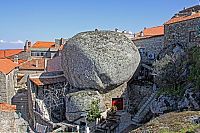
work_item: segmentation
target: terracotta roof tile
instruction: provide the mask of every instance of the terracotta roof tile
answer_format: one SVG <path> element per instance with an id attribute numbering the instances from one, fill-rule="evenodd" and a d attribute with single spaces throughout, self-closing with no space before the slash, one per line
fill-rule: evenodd
<path id="1" fill-rule="evenodd" d="M 30 78 L 31 81 L 38 86 L 45 85 L 47 85 L 60 82 L 65 82 L 66 80 L 67 79 L 63 76 L 58 77 L 52 78 L 53 77 L 49 78 Z"/>
<path id="2" fill-rule="evenodd" d="M 9 73 L 19 65 L 13 62 L 9 59 L 0 59 L 0 72 L 5 73 L 3 74 L 8 74 Z"/>
<path id="3" fill-rule="evenodd" d="M 175 23 L 184 21 L 193 19 L 198 18 L 200 18 L 200 13 L 196 13 L 190 16 L 187 16 L 175 17 L 171 19 L 165 23 L 166 25 Z"/>
<path id="4" fill-rule="evenodd" d="M 19 69 L 22 70 L 44 70 L 45 68 L 45 59 L 43 58 L 41 59 L 33 59 L 25 62 L 21 64 L 20 63 Z"/>
<path id="5" fill-rule="evenodd" d="M 46 42 L 42 41 L 38 41 L 34 44 L 33 44 L 32 48 L 54 48 L 55 46 L 55 42 Z"/>
<path id="6" fill-rule="evenodd" d="M 0 50 L 0 58 L 4 58 L 18 54 L 24 50 L 20 49 L 9 49 L 7 50 Z"/>
<path id="7" fill-rule="evenodd" d="M 140 35 L 140 33 L 136 33 L 136 38 L 135 36 L 132 40 L 134 41 L 137 40 L 150 38 L 154 37 L 163 36 L 164 34 L 164 26 L 156 26 L 158 27 L 147 28 L 142 31 L 143 32 L 143 36 Z"/>
<path id="8" fill-rule="evenodd" d="M 11 105 L 7 103 L 0 103 L 0 111 L 10 112 L 11 111 L 16 111 L 16 105 Z"/>
<path id="9" fill-rule="evenodd" d="M 147 28 L 143 30 L 144 37 L 145 36 L 153 36 L 164 35 L 164 26 L 156 26 L 158 27 Z"/>

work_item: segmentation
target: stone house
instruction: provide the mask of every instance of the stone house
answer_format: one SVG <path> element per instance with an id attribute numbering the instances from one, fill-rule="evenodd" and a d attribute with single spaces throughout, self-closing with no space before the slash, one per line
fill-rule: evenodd
<path id="1" fill-rule="evenodd" d="M 65 111 L 64 104 L 64 98 L 65 90 L 66 78 L 64 77 L 62 72 L 45 72 L 47 73 L 37 74 L 33 74 L 29 75 L 28 82 L 28 100 L 29 114 L 30 118 L 29 122 L 34 129 L 37 129 L 38 124 L 39 125 L 44 127 L 47 132 L 52 131 L 52 130 L 54 126 L 53 122 L 58 122 L 63 121 L 65 114 L 64 116 Z"/>
<path id="2" fill-rule="evenodd" d="M 151 71 L 152 73 L 152 65 L 156 60 L 159 53 L 163 48 L 164 46 L 164 26 L 156 26 L 158 27 L 145 28 L 142 31 L 135 34 L 134 33 L 134 37 L 132 40 L 138 49 L 140 53 L 141 59 L 141 66 L 139 72 L 139 77 L 137 78 L 146 78 L 144 77 L 148 78 Z M 151 78 L 153 77 L 151 76 L 149 77 Z"/>
<path id="3" fill-rule="evenodd" d="M 15 95 L 15 87 L 17 83 L 17 69 L 18 65 L 10 60 L 8 59 L 0 59 L 0 101 L 3 102 L 11 103 L 11 101 L 12 97 Z"/>
<path id="4" fill-rule="evenodd" d="M 156 26 L 158 27 L 146 28 L 142 31 L 136 36 L 133 39 L 134 44 L 136 45 L 139 50 L 141 56 L 142 62 L 142 63 L 151 64 L 155 61 L 157 56 L 163 47 L 164 37 L 164 27 L 162 26 Z"/>
<path id="5" fill-rule="evenodd" d="M 58 52 L 62 46 L 63 45 L 66 43 L 67 39 L 60 38 L 62 39 L 55 39 L 55 42 L 51 42 L 37 41 L 34 45 L 33 43 L 33 47 L 32 45 L 29 50 L 31 51 L 31 57 L 34 58 L 46 58 L 50 59 L 57 55 L 58 53 Z"/>
<path id="6" fill-rule="evenodd" d="M 165 29 L 164 44 L 167 45 L 171 45 L 178 44 L 182 46 L 183 48 L 195 46 L 198 46 L 200 42 L 200 5 L 196 6 L 194 6 L 183 10 L 174 15 L 171 19 L 164 24 Z"/>

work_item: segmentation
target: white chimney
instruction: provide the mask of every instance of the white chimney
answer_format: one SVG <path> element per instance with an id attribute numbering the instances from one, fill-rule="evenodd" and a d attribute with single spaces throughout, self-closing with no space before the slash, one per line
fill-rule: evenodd
<path id="1" fill-rule="evenodd" d="M 38 67 L 39 63 L 37 59 L 36 62 L 35 66 Z"/>
<path id="2" fill-rule="evenodd" d="M 14 58 L 14 63 L 17 63 L 18 65 L 18 55 L 15 55 Z"/>

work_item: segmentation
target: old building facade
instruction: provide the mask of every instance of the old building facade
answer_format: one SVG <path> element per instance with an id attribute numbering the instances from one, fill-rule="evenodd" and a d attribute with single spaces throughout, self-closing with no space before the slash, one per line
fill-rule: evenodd
<path id="1" fill-rule="evenodd" d="M 45 130 L 49 132 L 53 130 L 53 122 L 59 122 L 63 120 L 65 116 L 64 113 L 65 113 L 64 108 L 64 96 L 65 92 L 64 92 L 66 80 L 62 72 L 50 72 L 52 73 L 35 74 L 29 75 L 28 84 L 28 103 L 30 119 L 29 122 L 34 129 L 37 129 L 38 125 L 42 126 L 42 127 L 46 128 Z"/>
<path id="2" fill-rule="evenodd" d="M 34 58 L 50 58 L 50 59 L 57 55 L 58 53 L 58 52 L 62 46 L 63 45 L 66 43 L 67 39 L 66 39 L 60 38 L 62 39 L 55 39 L 55 42 L 49 42 L 41 41 L 37 41 L 34 45 L 33 43 L 33 47 L 32 45 L 29 50 L 31 51 L 31 57 Z"/>
<path id="3" fill-rule="evenodd" d="M 0 102 L 12 103 L 11 102 L 12 97 L 15 95 L 15 87 L 17 83 L 17 64 L 8 59 L 0 59 Z"/>
<path id="4" fill-rule="evenodd" d="M 170 20 L 166 22 L 164 26 L 165 28 L 164 44 L 167 45 L 179 44 L 185 48 L 186 47 L 191 47 L 199 45 L 200 41 L 200 6 L 196 6 L 185 9 L 176 14 Z"/>
<path id="5" fill-rule="evenodd" d="M 164 38 L 164 27 L 162 26 L 156 26 L 158 27 L 146 28 L 142 31 L 136 34 L 135 33 L 135 38 L 133 38 L 133 41 L 134 43 L 137 47 L 140 53 L 141 58 L 141 62 L 147 64 L 151 64 L 155 61 L 157 56 L 161 50 L 162 50 L 164 45 L 163 46 Z"/>

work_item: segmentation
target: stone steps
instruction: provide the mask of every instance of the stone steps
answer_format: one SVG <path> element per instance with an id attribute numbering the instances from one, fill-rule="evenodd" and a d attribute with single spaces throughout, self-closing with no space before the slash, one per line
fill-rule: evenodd
<path id="1" fill-rule="evenodd" d="M 142 106 L 136 114 L 132 119 L 133 124 L 137 125 L 141 122 L 143 118 L 148 112 L 150 108 L 150 106 L 152 102 L 156 96 L 157 92 L 156 93 L 156 88 L 155 87 L 157 86 L 153 85 L 153 89 L 154 91 L 148 99 Z"/>

